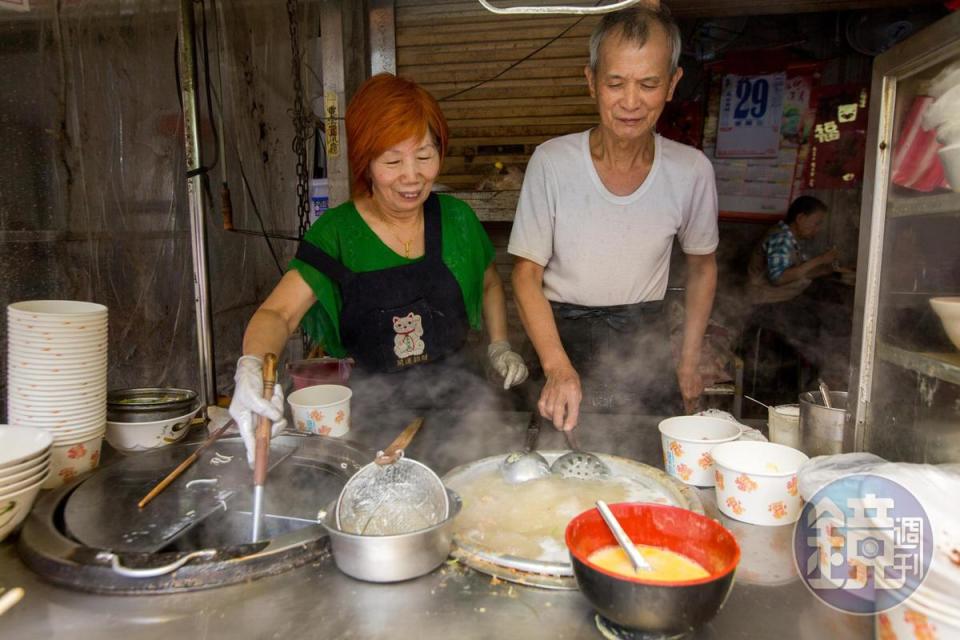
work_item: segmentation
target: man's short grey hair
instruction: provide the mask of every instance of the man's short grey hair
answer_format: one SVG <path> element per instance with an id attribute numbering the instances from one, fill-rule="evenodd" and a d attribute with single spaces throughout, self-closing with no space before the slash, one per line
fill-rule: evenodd
<path id="1" fill-rule="evenodd" d="M 636 6 L 605 14 L 592 33 L 589 45 L 590 60 L 589 65 L 592 72 L 596 73 L 601 45 L 604 39 L 612 33 L 619 32 L 626 41 L 641 47 L 646 43 L 650 33 L 650 24 L 657 23 L 664 29 L 671 47 L 671 59 L 670 72 L 671 76 L 675 73 L 678 67 L 681 50 L 681 37 L 679 28 L 667 7 L 661 4 L 657 9 L 641 6 Z"/>

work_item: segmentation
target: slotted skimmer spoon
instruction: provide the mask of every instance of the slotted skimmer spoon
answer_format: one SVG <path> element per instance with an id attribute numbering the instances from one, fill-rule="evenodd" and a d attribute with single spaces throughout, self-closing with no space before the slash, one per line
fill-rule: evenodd
<path id="1" fill-rule="evenodd" d="M 510 453 L 501 464 L 500 468 L 503 477 L 508 483 L 517 484 L 549 476 L 551 472 L 549 463 L 536 449 L 541 424 L 539 413 L 535 410 L 532 414 L 526 430 L 524 449 Z"/>
<path id="2" fill-rule="evenodd" d="M 364 535 L 391 535 L 415 531 L 432 526 L 446 519 L 449 514 L 449 497 L 441 480 L 431 469 L 421 463 L 404 456 L 404 451 L 424 421 L 418 417 L 383 451 L 379 451 L 374 461 L 366 465 L 350 478 L 341 492 L 337 503 L 336 524 L 341 531 Z"/>
<path id="3" fill-rule="evenodd" d="M 571 450 L 558 458 L 551 464 L 551 472 L 562 477 L 588 480 L 608 477 L 612 474 L 610 469 L 598 456 L 581 450 L 573 431 L 563 431 L 568 446 Z"/>

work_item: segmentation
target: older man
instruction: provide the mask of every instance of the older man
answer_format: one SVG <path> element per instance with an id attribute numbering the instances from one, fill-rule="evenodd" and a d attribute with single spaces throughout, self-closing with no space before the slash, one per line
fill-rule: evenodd
<path id="1" fill-rule="evenodd" d="M 512 279 L 523 324 L 539 357 L 545 381 L 538 402 L 539 412 L 561 430 L 575 428 L 583 400 L 584 410 L 668 413 L 678 409 L 681 396 L 690 411 L 704 388 L 698 372 L 700 350 L 716 287 L 717 203 L 713 169 L 701 151 L 658 136 L 654 126 L 681 77 L 679 29 L 666 9 L 633 8 L 605 15 L 590 39 L 590 62 L 584 73 L 601 118 L 598 126 L 586 132 L 559 137 L 539 146 L 529 161 L 508 249 L 516 258 Z M 674 367 L 663 310 L 673 238 L 678 238 L 687 262 L 684 333 L 679 363 Z"/>

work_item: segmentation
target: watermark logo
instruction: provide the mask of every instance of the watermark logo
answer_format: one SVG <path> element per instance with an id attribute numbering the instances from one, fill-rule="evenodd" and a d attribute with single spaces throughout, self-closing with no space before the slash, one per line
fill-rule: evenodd
<path id="1" fill-rule="evenodd" d="M 871 474 L 857 474 L 840 478 L 821 488 L 803 508 L 794 533 L 794 556 L 799 574 L 815 596 L 831 607 L 854 614 L 872 614 L 892 608 L 907 598 L 925 579 L 933 553 L 932 528 L 922 505 L 907 489 L 892 480 Z"/>

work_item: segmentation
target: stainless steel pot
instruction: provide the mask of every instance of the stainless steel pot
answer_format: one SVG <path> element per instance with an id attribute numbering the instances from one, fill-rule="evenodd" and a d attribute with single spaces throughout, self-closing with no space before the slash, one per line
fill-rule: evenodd
<path id="1" fill-rule="evenodd" d="M 799 397 L 800 411 L 800 449 L 811 457 L 821 455 L 832 455 L 852 450 L 852 430 L 847 427 L 848 416 L 847 411 L 848 393 L 844 391 L 830 391 L 832 409 L 824 406 L 822 394 L 818 391 L 802 392 Z"/>
<path id="2" fill-rule="evenodd" d="M 195 406 L 194 413 L 200 405 L 195 391 L 177 388 L 129 388 L 112 390 L 107 395 L 107 420 L 113 422 L 134 423 L 159 421 L 186 415 Z"/>
<path id="3" fill-rule="evenodd" d="M 336 525 L 336 500 L 330 504 L 321 522 L 328 531 L 334 560 L 339 569 L 346 574 L 358 579 L 371 582 L 397 582 L 425 575 L 443 563 L 451 551 L 452 543 L 452 525 L 462 506 L 461 498 L 454 492 L 447 489 L 450 504 L 448 518 L 432 527 L 409 533 L 383 536 L 368 536 L 349 533 L 340 530 Z"/>

